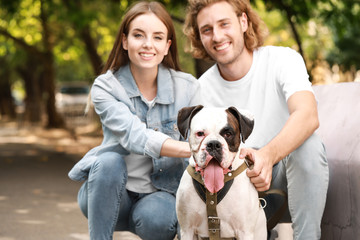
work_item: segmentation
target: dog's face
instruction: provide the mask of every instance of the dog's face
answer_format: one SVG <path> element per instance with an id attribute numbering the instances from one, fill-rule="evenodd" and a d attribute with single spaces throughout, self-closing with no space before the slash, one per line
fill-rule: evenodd
<path id="1" fill-rule="evenodd" d="M 223 187 L 224 174 L 230 171 L 232 164 L 240 146 L 241 140 L 244 142 L 253 130 L 254 121 L 238 112 L 237 108 L 231 107 L 227 109 L 223 108 L 204 108 L 201 106 L 193 106 L 195 107 L 184 108 L 179 111 L 178 122 L 180 133 L 186 138 L 187 133 L 189 133 L 189 142 L 193 157 L 196 164 L 195 169 L 200 172 L 203 177 L 205 185 L 210 192 L 216 192 Z"/>

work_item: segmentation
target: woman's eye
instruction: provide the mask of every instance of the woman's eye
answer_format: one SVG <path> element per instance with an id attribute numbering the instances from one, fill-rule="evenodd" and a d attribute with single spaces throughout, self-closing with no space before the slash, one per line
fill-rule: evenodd
<path id="1" fill-rule="evenodd" d="M 202 137 L 205 136 L 205 133 L 202 131 L 200 131 L 196 133 L 197 138 L 198 137 Z"/>
<path id="2" fill-rule="evenodd" d="M 141 38 L 143 36 L 140 34 L 134 34 L 134 37 L 137 38 Z"/>

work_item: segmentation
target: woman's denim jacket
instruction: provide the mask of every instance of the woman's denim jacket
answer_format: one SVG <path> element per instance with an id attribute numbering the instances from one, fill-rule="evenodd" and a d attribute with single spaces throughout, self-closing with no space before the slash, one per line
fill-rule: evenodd
<path id="1" fill-rule="evenodd" d="M 195 78 L 189 74 L 172 70 L 167 68 L 159 64 L 157 83 L 157 94 L 154 104 L 149 108 L 145 102 L 132 76 L 129 65 L 126 65 L 114 73 L 111 71 L 101 75 L 95 80 L 91 90 L 91 96 L 96 112 L 100 117 L 102 125 L 104 138 L 101 145 L 90 150 L 72 169 L 69 173 L 69 177 L 73 180 L 82 181 L 87 179 L 89 170 L 100 154 L 111 151 L 116 152 L 122 155 L 126 155 L 130 152 L 150 156 L 153 160 L 153 171 L 151 178 L 153 185 L 158 189 L 173 193 L 176 192 L 179 182 L 186 165 L 187 159 L 164 157 L 160 157 L 160 150 L 165 140 L 171 137 L 176 140 L 180 140 L 181 137 L 177 127 L 177 114 L 180 109 L 187 106 L 198 90 L 198 84 Z"/>

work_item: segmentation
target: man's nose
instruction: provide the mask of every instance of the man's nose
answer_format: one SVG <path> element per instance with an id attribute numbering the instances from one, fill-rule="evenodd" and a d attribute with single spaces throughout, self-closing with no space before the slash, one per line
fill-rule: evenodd
<path id="1" fill-rule="evenodd" d="M 214 27 L 213 30 L 213 41 L 216 42 L 221 42 L 221 41 L 223 37 L 223 32 L 218 27 Z"/>

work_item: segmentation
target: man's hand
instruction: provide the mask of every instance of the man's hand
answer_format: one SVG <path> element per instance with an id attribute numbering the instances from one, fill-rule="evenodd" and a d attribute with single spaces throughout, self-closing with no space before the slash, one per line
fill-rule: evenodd
<path id="1" fill-rule="evenodd" d="M 245 157 L 251 161 L 254 165 L 252 169 L 247 169 L 246 175 L 250 178 L 250 180 L 254 185 L 257 191 L 265 191 L 269 189 L 271 184 L 272 175 L 272 171 L 273 165 L 271 159 L 269 159 L 267 155 L 262 153 L 261 149 L 257 150 L 249 148 L 243 148 L 245 149 L 241 149 L 239 157 L 241 158 L 245 158 Z"/>

